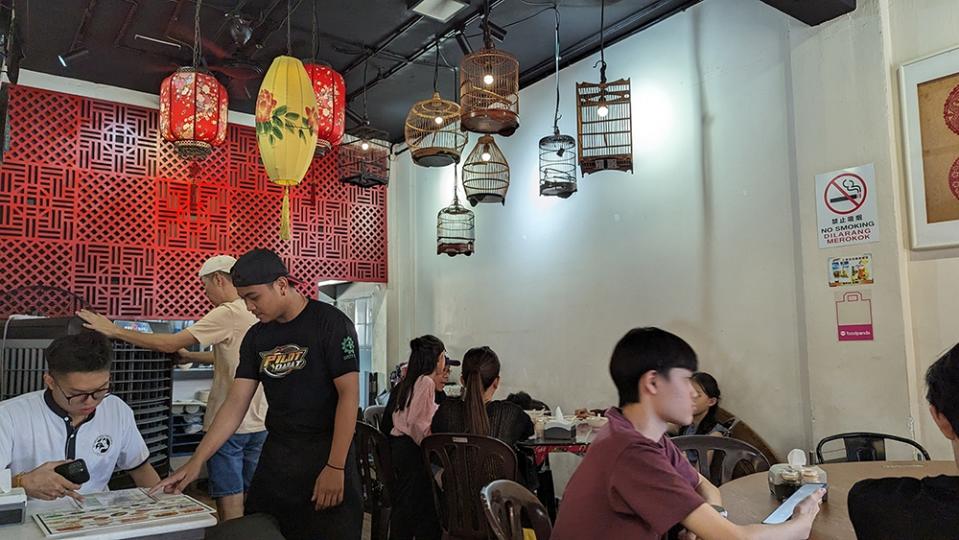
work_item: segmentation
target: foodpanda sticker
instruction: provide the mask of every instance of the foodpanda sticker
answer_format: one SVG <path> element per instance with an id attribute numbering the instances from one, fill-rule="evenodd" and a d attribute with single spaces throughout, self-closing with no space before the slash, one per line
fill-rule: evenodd
<path id="1" fill-rule="evenodd" d="M 277 347 L 270 351 L 259 353 L 262 359 L 261 366 L 261 372 L 265 373 L 269 376 L 275 378 L 283 378 L 293 371 L 302 369 L 306 364 L 306 355 L 309 348 L 304 348 L 297 345 L 290 344 Z"/>
<path id="2" fill-rule="evenodd" d="M 112 445 L 112 439 L 107 435 L 99 435 L 95 440 L 93 444 L 93 451 L 98 454 L 102 455 L 108 452 Z"/>

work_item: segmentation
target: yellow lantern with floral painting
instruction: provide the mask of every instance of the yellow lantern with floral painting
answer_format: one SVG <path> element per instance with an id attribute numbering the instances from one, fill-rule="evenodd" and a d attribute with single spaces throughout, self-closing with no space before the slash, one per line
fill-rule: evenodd
<path id="1" fill-rule="evenodd" d="M 316 100 L 311 81 L 301 61 L 286 55 L 275 58 L 265 76 L 257 97 L 255 116 L 255 123 L 258 145 L 265 170 L 271 181 L 285 188 L 281 211 L 280 238 L 290 240 L 290 211 L 289 188 L 301 182 L 311 163 L 317 142 L 317 111 Z"/>

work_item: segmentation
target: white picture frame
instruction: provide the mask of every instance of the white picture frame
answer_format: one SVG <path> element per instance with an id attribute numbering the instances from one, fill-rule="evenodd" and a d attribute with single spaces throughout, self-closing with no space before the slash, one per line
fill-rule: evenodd
<path id="1" fill-rule="evenodd" d="M 959 47 L 950 49 L 904 63 L 899 67 L 900 93 L 903 137 L 903 148 L 907 177 L 907 191 L 909 207 L 911 247 L 916 250 L 932 249 L 959 246 L 959 219 L 929 223 L 927 213 L 926 190 L 921 129 L 920 124 L 919 85 L 945 77 L 959 74 Z"/>

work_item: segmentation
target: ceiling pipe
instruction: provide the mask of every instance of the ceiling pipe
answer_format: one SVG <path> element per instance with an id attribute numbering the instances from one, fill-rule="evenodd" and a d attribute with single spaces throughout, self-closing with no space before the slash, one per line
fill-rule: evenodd
<path id="1" fill-rule="evenodd" d="M 408 65 L 413 63 L 425 54 L 435 49 L 437 40 L 441 44 L 454 37 L 459 32 L 471 24 L 482 19 L 484 10 L 480 9 L 470 16 L 460 25 L 445 32 L 437 39 L 431 41 L 384 72 L 378 74 L 373 80 L 368 82 L 365 86 L 348 94 L 347 97 L 347 102 L 359 95 L 365 90 L 369 90 L 390 77 Z M 502 3 L 506 0 L 493 0 L 490 4 L 490 11 Z"/>

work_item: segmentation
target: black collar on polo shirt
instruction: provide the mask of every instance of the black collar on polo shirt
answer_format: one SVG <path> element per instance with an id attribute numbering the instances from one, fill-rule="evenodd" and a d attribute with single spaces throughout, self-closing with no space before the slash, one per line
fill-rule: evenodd
<path id="1" fill-rule="evenodd" d="M 75 427 L 73 426 L 70 414 L 57 404 L 53 397 L 51 389 L 47 388 L 44 393 L 43 397 L 46 404 L 51 411 L 64 421 L 66 431 L 65 454 L 65 459 L 72 460 L 76 458 L 76 434 L 80 427 L 92 420 L 96 413 L 96 409 L 92 412 L 82 421 Z"/>

